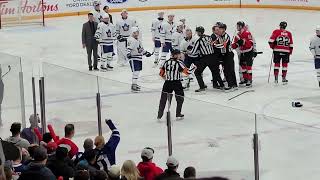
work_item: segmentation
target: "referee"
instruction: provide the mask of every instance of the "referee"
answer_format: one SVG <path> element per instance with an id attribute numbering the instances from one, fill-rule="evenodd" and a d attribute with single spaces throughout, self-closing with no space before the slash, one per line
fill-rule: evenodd
<path id="1" fill-rule="evenodd" d="M 159 106 L 158 115 L 157 119 L 159 120 L 162 118 L 166 104 L 168 96 L 169 96 L 169 103 L 171 103 L 172 95 L 173 90 L 175 92 L 175 96 L 177 103 L 176 112 L 176 116 L 177 120 L 181 120 L 184 116 L 181 112 L 182 107 L 184 100 L 184 93 L 182 83 L 181 84 L 182 78 L 182 73 L 189 75 L 190 73 L 188 68 L 186 68 L 185 64 L 180 60 L 181 54 L 179 50 L 176 49 L 171 52 L 171 57 L 170 59 L 165 61 L 163 64 L 160 69 L 160 76 L 165 79 L 165 81 L 163 87 L 160 101 Z"/>
<path id="2" fill-rule="evenodd" d="M 191 54 L 196 54 L 198 51 L 200 55 L 198 63 L 196 64 L 197 66 L 197 70 L 196 68 L 195 75 L 196 77 L 200 88 L 194 92 L 204 92 L 207 87 L 204 83 L 203 79 L 202 74 L 206 67 L 210 67 L 209 68 L 212 73 L 213 82 L 218 82 L 218 84 L 222 86 L 223 84 L 222 80 L 220 76 L 219 65 L 219 61 L 217 61 L 214 54 L 214 50 L 212 38 L 209 36 L 204 34 L 205 29 L 201 26 L 200 26 L 196 28 L 197 35 L 198 33 L 199 38 L 196 42 L 191 52 Z"/>

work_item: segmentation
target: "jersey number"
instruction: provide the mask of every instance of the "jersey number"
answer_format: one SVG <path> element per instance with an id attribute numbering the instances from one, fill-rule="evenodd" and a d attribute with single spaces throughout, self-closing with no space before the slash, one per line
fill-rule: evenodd
<path id="1" fill-rule="evenodd" d="M 281 36 L 277 38 L 277 45 L 282 46 L 287 46 L 288 47 L 290 43 L 290 39 L 288 37 L 284 36 Z"/>

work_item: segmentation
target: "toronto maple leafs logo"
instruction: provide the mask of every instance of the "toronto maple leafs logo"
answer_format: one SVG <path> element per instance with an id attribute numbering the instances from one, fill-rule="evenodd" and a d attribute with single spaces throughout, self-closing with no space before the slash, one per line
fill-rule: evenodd
<path id="1" fill-rule="evenodd" d="M 112 34 L 110 29 L 106 32 L 107 36 L 107 37 L 111 37 Z"/>
<path id="2" fill-rule="evenodd" d="M 122 27 L 124 31 L 129 31 L 129 27 L 131 27 L 129 25 L 125 23 Z"/>

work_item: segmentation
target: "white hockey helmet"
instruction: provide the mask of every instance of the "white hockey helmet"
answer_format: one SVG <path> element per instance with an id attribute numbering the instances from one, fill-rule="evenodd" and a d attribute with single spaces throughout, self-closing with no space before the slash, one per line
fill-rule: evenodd
<path id="1" fill-rule="evenodd" d="M 126 9 L 122 9 L 121 13 L 128 13 L 128 10 Z"/>
<path id="2" fill-rule="evenodd" d="M 174 13 L 170 12 L 172 13 L 168 13 L 168 16 L 175 16 Z"/>
<path id="3" fill-rule="evenodd" d="M 139 32 L 139 28 L 137 27 L 132 27 L 131 30 L 131 34 L 138 32 Z"/>
<path id="4" fill-rule="evenodd" d="M 179 21 L 176 23 L 176 25 L 177 27 L 185 25 L 182 23 L 184 22 Z"/>
<path id="5" fill-rule="evenodd" d="M 316 28 L 316 31 L 320 31 L 320 26 L 319 24 Z"/>
<path id="6" fill-rule="evenodd" d="M 109 19 L 109 15 L 107 13 L 103 13 L 102 16 L 103 19 Z"/>

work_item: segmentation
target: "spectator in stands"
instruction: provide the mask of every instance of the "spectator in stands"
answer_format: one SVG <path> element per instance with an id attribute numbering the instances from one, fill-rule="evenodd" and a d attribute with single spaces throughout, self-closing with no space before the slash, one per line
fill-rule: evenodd
<path id="1" fill-rule="evenodd" d="M 64 180 L 70 180 L 68 179 L 74 177 L 74 167 L 72 162 L 69 158 L 68 155 L 68 151 L 66 148 L 62 147 L 58 147 L 55 154 L 48 161 L 47 166 L 53 173 L 56 177 L 62 176 Z"/>
<path id="2" fill-rule="evenodd" d="M 112 165 L 109 169 L 107 175 L 108 173 L 108 180 L 120 180 L 120 167 L 116 165 Z"/>
<path id="3" fill-rule="evenodd" d="M 115 164 L 116 164 L 116 159 L 115 155 L 116 149 L 120 141 L 120 134 L 119 132 L 113 123 L 112 120 L 109 119 L 105 120 L 105 121 L 109 128 L 111 129 L 112 133 L 107 143 L 106 144 L 103 136 L 97 136 L 95 139 L 95 143 L 97 154 L 98 154 L 97 159 L 97 164 L 99 165 L 100 169 L 105 169 L 103 170 L 107 171 L 109 167 Z"/>
<path id="4" fill-rule="evenodd" d="M 40 123 L 40 119 L 37 113 L 37 115 L 32 114 L 29 119 L 30 125 L 30 127 L 28 128 L 24 128 L 21 133 L 21 137 L 27 140 L 31 144 L 39 144 L 40 141 L 35 133 L 34 129 L 38 129 L 41 133 L 41 128 L 37 125 Z"/>
<path id="5" fill-rule="evenodd" d="M 18 147 L 27 149 L 30 145 L 30 144 L 27 140 L 20 137 L 21 129 L 21 123 L 16 122 L 12 124 L 10 130 L 12 134 L 12 136 L 11 136 L 5 140 L 12 143 L 14 144 L 14 145 Z"/>
<path id="6" fill-rule="evenodd" d="M 143 149 L 141 154 L 142 162 L 139 163 L 137 167 L 140 173 L 140 174 L 144 179 L 145 180 L 154 180 L 155 178 L 156 177 L 162 173 L 163 173 L 163 171 L 160 167 L 156 166 L 156 164 L 152 162 L 154 153 L 154 151 L 152 148 L 148 147 L 147 147 Z"/>
<path id="7" fill-rule="evenodd" d="M 86 153 L 84 157 L 85 159 L 79 162 L 77 166 L 77 170 L 79 166 L 81 167 L 84 167 L 88 170 L 90 175 L 90 179 L 94 179 L 94 177 L 95 177 L 98 170 L 99 170 L 99 166 L 97 164 L 96 159 L 97 155 L 96 157 L 96 151 L 92 149 L 93 150 L 90 150 Z"/>
<path id="8" fill-rule="evenodd" d="M 18 153 L 12 162 L 12 168 L 14 176 L 18 177 L 19 176 L 26 170 L 27 166 L 23 164 L 22 163 L 22 151 L 19 147 L 19 155 Z"/>
<path id="9" fill-rule="evenodd" d="M 121 169 L 121 180 L 140 180 L 142 179 L 139 174 L 139 170 L 137 168 L 135 164 L 132 160 L 128 160 L 124 162 Z"/>
<path id="10" fill-rule="evenodd" d="M 27 164 L 29 163 L 25 161 L 29 161 L 29 162 L 33 160 L 34 158 L 34 153 L 35 149 L 39 147 L 39 145 L 35 144 L 33 144 L 29 146 L 28 149 L 28 156 L 30 157 L 25 157 L 23 158 L 23 162 L 26 162 L 23 164 Z"/>
<path id="11" fill-rule="evenodd" d="M 187 167 L 184 171 L 184 178 L 187 179 L 196 179 L 196 171 L 194 167 Z"/>
<path id="12" fill-rule="evenodd" d="M 167 169 L 162 174 L 157 177 L 156 176 L 156 180 L 160 180 L 175 179 L 181 179 L 179 173 L 177 173 L 177 171 L 179 164 L 178 159 L 177 161 L 174 157 L 170 156 L 167 160 L 166 165 L 167 165 Z"/>
<path id="13" fill-rule="evenodd" d="M 45 166 L 47 161 L 47 152 L 45 148 L 42 147 L 38 147 L 34 149 L 34 155 L 33 153 L 34 160 L 30 163 L 28 165 L 25 172 L 23 172 L 20 176 L 19 180 L 56 180 L 56 178 L 55 176 L 50 169 Z"/>
<path id="14" fill-rule="evenodd" d="M 68 149 L 70 149 L 68 154 L 71 160 L 78 152 L 78 148 L 76 144 L 72 141 L 72 139 L 74 136 L 75 132 L 74 125 L 72 124 L 67 124 L 65 127 L 64 132 L 65 130 L 65 137 L 59 140 L 57 144 L 59 146 L 64 146 Z"/>
<path id="15" fill-rule="evenodd" d="M 94 180 L 107 180 L 107 173 L 103 170 L 100 170 L 96 171 L 96 177 L 95 175 Z"/>
<path id="16" fill-rule="evenodd" d="M 106 14 L 108 14 L 110 22 L 113 24 L 113 21 L 112 16 L 109 12 L 109 6 L 104 6 L 103 9 Z"/>
<path id="17" fill-rule="evenodd" d="M 74 180 L 89 180 L 90 179 L 89 172 L 86 170 L 80 170 L 76 171 L 75 175 Z"/>
<path id="18" fill-rule="evenodd" d="M 77 153 L 76 158 L 74 161 L 75 164 L 77 164 L 82 160 L 84 159 L 84 156 L 86 153 L 94 148 L 94 144 L 92 139 L 91 138 L 87 138 L 87 140 L 86 138 L 83 145 L 84 151 L 85 152 L 79 152 Z"/>

